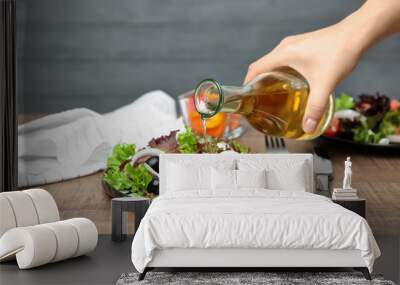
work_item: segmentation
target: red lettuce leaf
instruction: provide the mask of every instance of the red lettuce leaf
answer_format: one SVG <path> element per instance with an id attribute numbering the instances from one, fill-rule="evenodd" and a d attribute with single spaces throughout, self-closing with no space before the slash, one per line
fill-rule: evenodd
<path id="1" fill-rule="evenodd" d="M 178 131 L 179 130 L 173 130 L 175 131 L 171 131 L 169 135 L 163 136 L 157 138 L 153 138 L 149 143 L 149 147 L 159 149 L 165 152 L 170 153 L 174 153 L 178 152 L 178 144 L 176 139 L 176 135 Z"/>

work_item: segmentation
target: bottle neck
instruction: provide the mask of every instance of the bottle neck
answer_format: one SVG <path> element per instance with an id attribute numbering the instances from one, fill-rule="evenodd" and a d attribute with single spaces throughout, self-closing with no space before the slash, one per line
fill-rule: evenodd
<path id="1" fill-rule="evenodd" d="M 237 111 L 240 105 L 241 97 L 246 91 L 249 88 L 246 86 L 241 87 L 231 86 L 226 86 L 220 85 L 218 81 L 211 79 L 206 79 L 199 83 L 195 90 L 195 94 L 194 98 L 196 110 L 198 111 L 203 118 L 209 118 L 215 115 L 220 112 L 233 113 Z"/>
<path id="2" fill-rule="evenodd" d="M 250 88 L 246 86 L 239 87 L 233 86 L 222 86 L 222 89 L 224 93 L 224 102 L 222 106 L 221 107 L 220 112 L 231 113 L 237 113 L 239 110 L 242 102 L 243 96 Z"/>

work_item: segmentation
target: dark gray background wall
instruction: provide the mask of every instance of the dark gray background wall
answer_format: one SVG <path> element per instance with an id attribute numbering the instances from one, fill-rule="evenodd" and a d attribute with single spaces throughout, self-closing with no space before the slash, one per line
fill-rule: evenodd
<path id="1" fill-rule="evenodd" d="M 363 1 L 335 0 L 327 1 L 311 0 L 88 0 L 17 0 L 18 33 L 18 100 L 20 113 L 48 113 L 78 107 L 88 107 L 100 112 L 108 111 L 132 101 L 144 92 L 155 89 L 162 89 L 174 96 L 191 89 L 202 78 L 211 77 L 230 84 L 241 84 L 249 63 L 269 51 L 285 36 L 308 31 L 335 23 L 359 7 Z M 400 97 L 399 85 L 400 69 L 400 35 L 386 41 L 373 49 L 364 57 L 355 71 L 338 89 L 354 93 L 379 91 L 394 97 Z"/>

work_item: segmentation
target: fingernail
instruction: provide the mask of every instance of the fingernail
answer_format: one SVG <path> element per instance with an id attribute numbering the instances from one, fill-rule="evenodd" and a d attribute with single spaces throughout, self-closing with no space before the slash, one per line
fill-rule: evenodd
<path id="1" fill-rule="evenodd" d="M 316 120 L 315 120 L 311 118 L 307 118 L 304 124 L 303 129 L 306 133 L 312 133 L 315 129 L 317 124 Z"/>

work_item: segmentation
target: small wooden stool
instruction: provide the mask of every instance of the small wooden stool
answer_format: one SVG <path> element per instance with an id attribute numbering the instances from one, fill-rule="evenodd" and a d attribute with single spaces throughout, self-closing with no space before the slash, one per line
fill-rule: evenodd
<path id="1" fill-rule="evenodd" d="M 122 197 L 112 199 L 111 203 L 112 209 L 112 241 L 122 241 L 126 238 L 127 226 L 126 212 L 133 212 L 135 217 L 135 232 L 136 232 L 142 219 L 144 216 L 150 204 L 150 199 L 142 197 Z"/>

